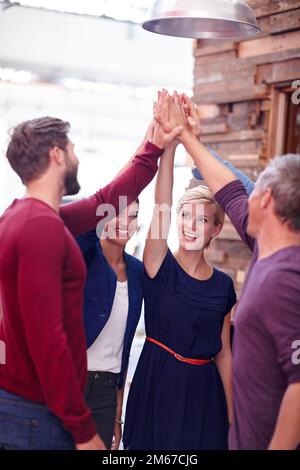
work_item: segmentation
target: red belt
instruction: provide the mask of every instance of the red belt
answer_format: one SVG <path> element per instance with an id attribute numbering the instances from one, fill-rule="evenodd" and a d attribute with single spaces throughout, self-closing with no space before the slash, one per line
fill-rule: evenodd
<path id="1" fill-rule="evenodd" d="M 151 342 L 157 345 L 171 354 L 178 360 L 182 362 L 194 365 L 202 365 L 207 364 L 211 362 L 211 359 L 207 360 L 201 359 L 196 359 L 186 358 L 178 354 L 174 351 L 162 343 L 152 338 L 148 337 L 146 337 L 146 341 L 147 341 Z"/>

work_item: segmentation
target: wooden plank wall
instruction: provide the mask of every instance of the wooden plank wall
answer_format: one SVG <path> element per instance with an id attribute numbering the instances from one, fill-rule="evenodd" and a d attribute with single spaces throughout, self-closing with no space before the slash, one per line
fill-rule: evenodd
<path id="1" fill-rule="evenodd" d="M 256 179 L 259 173 L 265 167 L 268 157 L 268 133 L 270 117 L 272 110 L 272 84 L 279 82 L 290 84 L 296 79 L 300 79 L 300 0 L 248 0 L 248 4 L 253 8 L 262 30 L 261 35 L 254 39 L 240 42 L 199 40 L 194 42 L 194 99 L 198 106 L 198 110 L 202 120 L 202 142 L 217 150 L 223 158 L 228 159 L 252 178 Z M 239 292 L 243 284 L 250 257 L 249 251 L 244 245 L 227 219 L 221 236 L 214 242 L 209 250 L 209 256 L 212 262 L 231 275 Z M 191 186 L 198 184 L 193 180 Z"/>

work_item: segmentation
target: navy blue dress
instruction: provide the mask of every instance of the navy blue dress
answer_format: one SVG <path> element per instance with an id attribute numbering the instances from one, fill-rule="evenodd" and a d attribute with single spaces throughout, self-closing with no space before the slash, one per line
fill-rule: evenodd
<path id="1" fill-rule="evenodd" d="M 143 348 L 130 389 L 127 405 L 123 440 L 125 448 L 133 450 L 176 450 L 227 449 L 228 423 L 226 400 L 221 378 L 214 362 L 203 365 L 192 365 L 180 362 L 169 353 L 158 346 L 147 341 Z M 215 268 L 210 279 L 205 281 L 197 280 L 186 273 L 176 260 L 169 249 L 159 271 L 154 280 L 144 275 L 145 321 L 146 335 L 163 343 L 184 357 L 207 359 L 215 357 L 222 348 L 221 335 L 224 318 L 236 302 L 235 290 L 231 278 Z"/>

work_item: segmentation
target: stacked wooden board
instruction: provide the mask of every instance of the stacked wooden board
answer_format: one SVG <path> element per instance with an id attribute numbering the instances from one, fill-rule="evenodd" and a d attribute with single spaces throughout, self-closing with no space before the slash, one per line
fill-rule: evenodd
<path id="1" fill-rule="evenodd" d="M 270 122 L 275 112 L 272 88 L 275 83 L 283 82 L 290 87 L 295 79 L 300 79 L 300 0 L 248 0 L 248 3 L 254 10 L 262 31 L 259 37 L 241 42 L 198 40 L 194 42 L 194 99 L 197 104 L 202 123 L 202 142 L 216 150 L 225 159 L 229 160 L 255 180 L 260 172 L 265 166 L 269 158 L 273 158 L 272 136 Z M 208 252 L 212 262 L 231 275 L 235 282 L 238 292 L 240 292 L 251 255 L 227 219 L 221 237 L 214 241 Z M 197 185 L 197 181 L 191 180 L 191 186 Z"/>

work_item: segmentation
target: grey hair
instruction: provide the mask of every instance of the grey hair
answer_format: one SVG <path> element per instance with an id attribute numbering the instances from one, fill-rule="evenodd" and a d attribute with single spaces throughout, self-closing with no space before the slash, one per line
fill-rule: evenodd
<path id="1" fill-rule="evenodd" d="M 292 230 L 296 232 L 300 232 L 300 154 L 289 154 L 274 158 L 260 175 L 255 186 L 260 193 L 270 188 L 274 202 L 276 215 Z"/>

